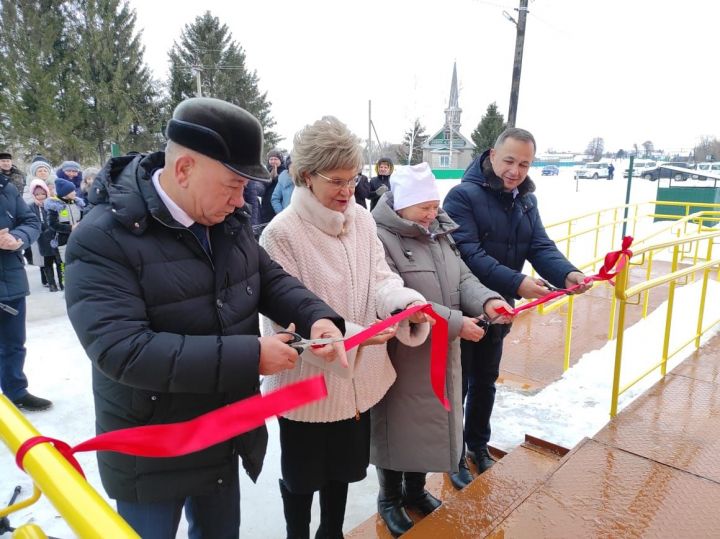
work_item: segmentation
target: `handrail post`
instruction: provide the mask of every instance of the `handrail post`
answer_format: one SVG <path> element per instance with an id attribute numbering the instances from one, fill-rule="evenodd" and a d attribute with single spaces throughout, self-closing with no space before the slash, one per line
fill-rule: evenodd
<path id="1" fill-rule="evenodd" d="M 668 302 L 666 316 L 665 331 L 663 341 L 663 346 L 661 370 L 661 376 L 665 376 L 667 372 L 667 363 L 669 352 L 669 345 L 672 323 L 672 319 L 674 303 L 674 295 L 677 281 L 673 280 L 669 283 L 668 298 Z M 673 256 L 671 270 L 673 273 L 677 270 L 679 255 L 680 252 L 679 245 L 675 245 L 673 249 Z"/>
<path id="2" fill-rule="evenodd" d="M 626 264 L 616 279 L 615 291 L 615 295 L 619 300 L 617 335 L 611 399 L 611 406 L 610 413 L 611 419 L 617 415 L 619 397 L 621 366 L 622 368 L 622 358 L 624 338 L 626 306 L 627 301 L 625 297 L 630 269 L 630 264 Z"/>
<path id="3" fill-rule="evenodd" d="M 572 329 L 574 309 L 574 295 L 568 296 L 567 317 L 565 335 L 564 352 L 563 373 L 569 369 L 571 346 L 572 336 Z"/>

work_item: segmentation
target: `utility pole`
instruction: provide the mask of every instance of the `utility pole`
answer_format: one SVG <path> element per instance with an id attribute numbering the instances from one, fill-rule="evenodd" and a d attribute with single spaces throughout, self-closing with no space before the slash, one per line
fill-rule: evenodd
<path id="1" fill-rule="evenodd" d="M 196 79 L 196 97 L 202 97 L 202 87 L 201 72 L 201 68 L 198 66 L 193 66 L 192 71 L 194 72 Z"/>
<path id="2" fill-rule="evenodd" d="M 505 11 L 503 14 L 506 18 L 515 24 L 516 28 L 516 39 L 510 99 L 508 118 L 508 127 L 515 127 L 517 112 L 522 64 L 528 6 L 528 0 L 520 0 L 518 11 L 518 19 L 517 21 Z"/>

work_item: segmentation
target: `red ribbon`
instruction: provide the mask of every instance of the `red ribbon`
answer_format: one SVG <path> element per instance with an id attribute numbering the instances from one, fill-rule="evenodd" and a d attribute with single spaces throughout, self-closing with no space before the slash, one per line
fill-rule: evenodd
<path id="1" fill-rule="evenodd" d="M 281 388 L 265 395 L 258 395 L 231 404 L 185 422 L 144 426 L 117 430 L 105 433 L 72 447 L 60 440 L 42 436 L 30 438 L 19 447 L 16 454 L 16 464 L 24 471 L 23 460 L 29 450 L 40 443 L 51 443 L 84 478 L 84 473 L 75 457 L 75 453 L 91 451 L 114 451 L 129 455 L 144 457 L 176 457 L 201 450 L 257 428 L 269 418 L 327 396 L 324 376 L 316 376 Z M 347 339 L 344 344 L 346 350 L 356 347 L 369 338 L 390 326 L 422 310 L 437 321 L 432 330 L 431 357 L 431 383 L 434 392 L 444 407 L 449 410 L 449 403 L 444 393 L 446 374 L 448 333 L 447 321 L 434 312 L 430 304 L 411 307 L 378 323 Z"/>
<path id="2" fill-rule="evenodd" d="M 509 311 L 503 308 L 497 309 L 497 312 L 502 315 L 513 316 L 523 311 L 533 308 L 538 305 L 546 303 L 558 297 L 570 294 L 582 286 L 597 281 L 607 281 L 614 285 L 613 279 L 622 270 L 632 257 L 634 253 L 628 248 L 632 245 L 633 239 L 631 236 L 625 236 L 622 241 L 622 246 L 620 250 L 607 253 L 605 257 L 604 262 L 598 273 L 590 276 L 586 276 L 582 283 L 573 286 L 568 288 L 556 290 L 542 297 L 529 302 Z"/>
<path id="3" fill-rule="evenodd" d="M 170 424 L 150 425 L 112 431 L 105 433 L 72 447 L 62 441 L 45 437 L 36 437 L 26 440 L 16 452 L 16 463 L 22 470 L 24 456 L 31 448 L 40 443 L 49 442 L 82 474 L 80 467 L 73 453 L 102 450 L 120 452 L 129 455 L 147 457 L 174 457 L 194 452 L 222 442 L 261 426 L 266 419 L 327 396 L 327 391 L 323 375 L 314 377 L 286 386 L 265 395 L 257 395 L 223 407 L 188 421 Z"/>
<path id="4" fill-rule="evenodd" d="M 430 304 L 423 304 L 414 306 L 377 323 L 345 340 L 345 350 L 350 350 L 385 329 L 421 311 L 432 317 L 436 322 L 432 328 L 431 339 L 431 362 L 430 369 L 431 385 L 434 393 L 446 410 L 450 410 L 449 402 L 445 395 L 448 336 L 448 324 L 446 320 L 435 312 Z"/>

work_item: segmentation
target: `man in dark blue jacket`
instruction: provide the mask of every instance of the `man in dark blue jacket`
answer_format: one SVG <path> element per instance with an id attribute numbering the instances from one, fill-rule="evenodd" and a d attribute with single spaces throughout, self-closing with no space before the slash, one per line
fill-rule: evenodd
<path id="1" fill-rule="evenodd" d="M 30 292 L 22 254 L 23 250 L 36 241 L 40 233 L 40 221 L 26 204 L 15 186 L 6 175 L 0 173 L 0 386 L 4 395 L 19 408 L 34 411 L 46 410 L 52 403 L 48 400 L 34 396 L 27 391 L 28 382 L 23 370 L 26 353 L 25 345 L 26 333 L 26 297 Z"/>
<path id="2" fill-rule="evenodd" d="M 483 284 L 503 295 L 509 303 L 520 298 L 533 299 L 550 293 L 547 283 L 564 288 L 582 283 L 585 276 L 566 259 L 546 233 L 538 211 L 534 183 L 527 175 L 537 149 L 534 138 L 526 129 L 508 128 L 498 138 L 494 147 L 474 160 L 467 169 L 460 184 L 451 189 L 444 201 L 443 208 L 460 227 L 453 235 L 464 261 Z M 510 327 L 505 325 L 493 325 L 485 338 L 478 342 L 462 341 L 463 384 L 467 397 L 465 403 L 465 439 L 469 456 L 482 472 L 494 464 L 486 448 L 490 437 L 490 419 L 495 397 L 495 382 L 498 376 L 504 338 Z M 546 281 L 523 274 L 522 269 L 527 260 Z M 589 288 L 583 285 L 577 292 L 583 292 Z"/>
<path id="3" fill-rule="evenodd" d="M 66 299 L 69 318 L 92 363 L 97 433 L 131 427 L 185 421 L 259 393 L 259 377 L 294 367 L 298 354 L 288 343 L 290 335 L 258 336 L 258 312 L 285 326 L 296 325 L 298 333 L 311 338 L 341 336 L 345 323 L 334 311 L 275 263 L 254 239 L 243 195 L 249 180 L 267 181 L 270 176 L 261 162 L 262 128 L 258 120 L 242 108 L 213 98 L 192 98 L 179 103 L 167 128 L 168 144 L 165 152 L 111 159 L 97 178 L 89 199 L 95 206 L 70 236 L 67 251 Z M 117 501 L 118 511 L 143 538 L 175 537 L 183 507 L 189 523 L 189 537 L 238 538 L 240 522 L 238 456 L 253 482 L 261 472 L 267 441 L 265 426 L 184 457 L 142 458 L 111 452 L 98 452 L 100 476 L 108 495 Z M 313 351 L 328 359 L 347 360 L 340 342 Z"/>

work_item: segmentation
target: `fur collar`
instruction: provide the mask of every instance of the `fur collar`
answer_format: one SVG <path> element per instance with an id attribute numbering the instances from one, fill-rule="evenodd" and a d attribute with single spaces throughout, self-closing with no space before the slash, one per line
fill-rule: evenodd
<path id="1" fill-rule="evenodd" d="M 351 197 L 348 207 L 344 212 L 340 212 L 332 210 L 322 205 L 312 192 L 311 190 L 306 187 L 296 186 L 289 207 L 293 209 L 300 217 L 304 221 L 308 222 L 325 233 L 332 236 L 339 236 L 347 232 L 354 222 L 356 209 L 355 197 Z"/>

